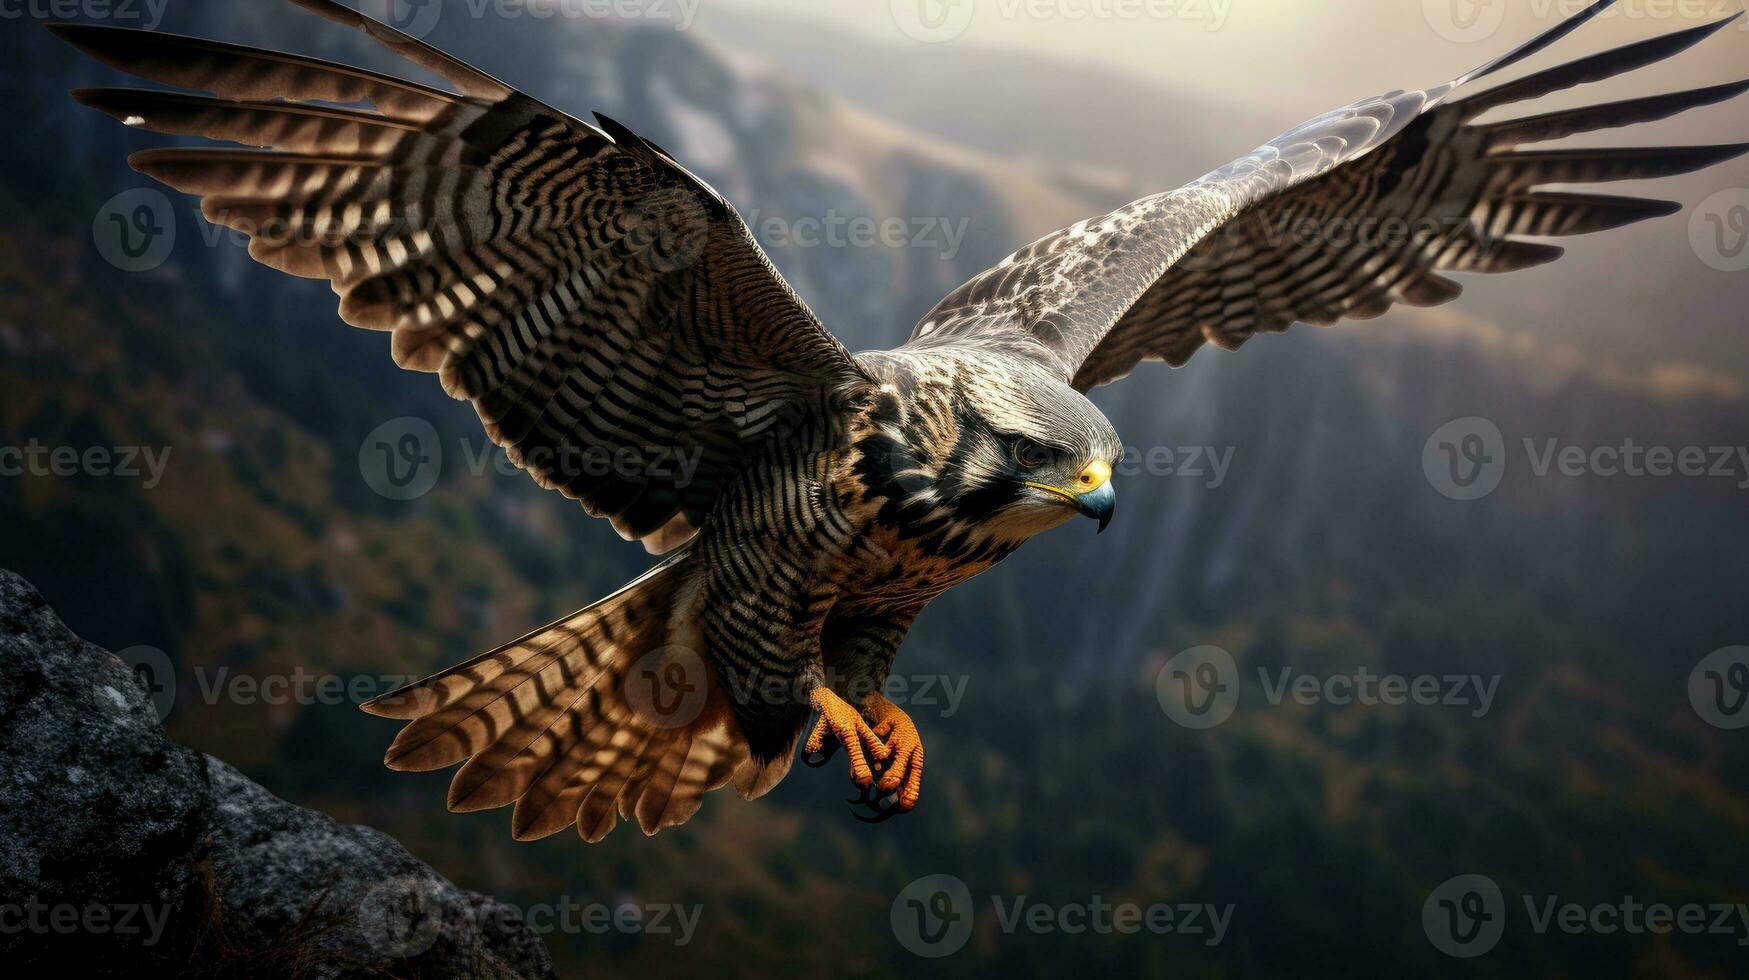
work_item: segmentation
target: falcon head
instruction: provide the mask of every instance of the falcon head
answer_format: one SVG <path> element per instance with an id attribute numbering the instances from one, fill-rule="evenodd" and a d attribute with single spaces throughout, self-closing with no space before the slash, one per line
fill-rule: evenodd
<path id="1" fill-rule="evenodd" d="M 1016 541 L 1060 524 L 1079 513 L 1097 520 L 1100 531 L 1110 522 L 1116 499 L 1110 480 L 1123 448 L 1111 423 L 1083 394 L 1031 361 L 984 352 L 969 354 L 937 349 L 922 357 L 924 370 L 888 389 L 901 404 L 895 404 L 897 423 L 885 426 L 892 439 L 893 481 L 903 492 L 898 499 L 902 520 L 920 521 L 947 512 L 955 524 Z"/>

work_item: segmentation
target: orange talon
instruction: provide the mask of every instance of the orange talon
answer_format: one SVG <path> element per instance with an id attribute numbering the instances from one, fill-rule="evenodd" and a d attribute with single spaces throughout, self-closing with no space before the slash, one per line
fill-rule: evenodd
<path id="1" fill-rule="evenodd" d="M 873 721 L 873 731 L 883 739 L 892 760 L 881 776 L 877 789 L 886 794 L 897 793 L 896 805 L 901 810 L 912 810 L 920 800 L 924 761 L 924 751 L 920 733 L 907 714 L 880 694 L 871 694 L 864 704 L 864 714 Z"/>
<path id="2" fill-rule="evenodd" d="M 852 782 L 861 787 L 871 786 L 874 781 L 874 771 L 869 761 L 870 756 L 877 762 L 884 762 L 892 752 L 856 709 L 824 687 L 817 687 L 809 695 L 811 704 L 819 713 L 819 719 L 803 748 L 805 753 L 818 753 L 825 749 L 828 731 L 844 747 L 849 757 Z"/>

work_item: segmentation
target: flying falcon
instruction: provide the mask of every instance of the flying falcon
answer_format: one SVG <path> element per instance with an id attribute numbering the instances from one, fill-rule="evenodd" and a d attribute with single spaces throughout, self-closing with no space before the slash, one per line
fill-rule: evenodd
<path id="1" fill-rule="evenodd" d="M 538 839 L 571 825 L 596 842 L 623 816 L 649 833 L 690 819 L 708 791 L 730 783 L 747 799 L 766 793 L 788 772 L 799 740 L 814 765 L 841 747 L 870 818 L 913 809 L 922 789 L 924 749 L 912 719 L 879 693 L 910 626 L 930 601 L 1075 514 L 1110 521 L 1119 437 L 1083 392 L 1124 376 L 1142 359 L 1182 366 L 1205 342 L 1232 351 L 1257 334 L 1451 301 L 1461 289 L 1445 272 L 1509 272 L 1555 260 L 1561 248 L 1525 239 L 1600 231 L 1679 210 L 1672 202 L 1540 188 L 1687 173 L 1742 154 L 1749 144 L 1619 149 L 1520 149 L 1522 145 L 1662 118 L 1742 94 L 1749 82 L 1480 123 L 1482 114 L 1657 63 L 1712 35 L 1727 22 L 1678 31 L 1475 91 L 1470 86 L 1551 46 L 1613 3 L 1600 1 L 1516 50 L 1445 85 L 1363 100 L 1320 116 L 1185 186 L 1088 219 L 1024 247 L 944 298 L 896 349 L 851 354 L 783 281 L 729 203 L 666 152 L 607 117 L 584 122 L 333 0 L 292 1 L 369 37 L 449 83 L 448 90 L 291 54 L 152 32 L 58 24 L 57 34 L 111 67 L 188 92 L 82 89 L 75 98 L 141 129 L 226 140 L 253 148 L 153 148 L 129 157 L 137 170 L 202 200 L 206 219 L 251 234 L 250 255 L 289 274 L 331 280 L 347 324 L 388 332 L 398 366 L 437 374 L 446 392 L 471 402 L 490 437 L 532 476 L 665 559 L 616 593 L 513 642 L 365 705 L 372 713 L 408 721 L 385 756 L 395 770 L 429 770 L 460 763 L 447 803 L 456 812 L 513 804 L 513 836 Z M 667 465 L 677 451 L 700 461 L 687 480 Z"/>

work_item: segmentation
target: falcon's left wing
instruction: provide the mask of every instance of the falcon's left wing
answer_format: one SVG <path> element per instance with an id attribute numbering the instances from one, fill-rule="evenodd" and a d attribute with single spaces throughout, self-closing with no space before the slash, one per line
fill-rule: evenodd
<path id="1" fill-rule="evenodd" d="M 1395 303 L 1427 307 L 1454 299 L 1461 288 L 1440 272 L 1508 272 L 1554 260 L 1561 248 L 1511 237 L 1583 234 L 1671 213 L 1680 206 L 1656 200 L 1539 190 L 1539 186 L 1670 176 L 1710 166 L 1748 151 L 1749 144 L 1618 149 L 1517 150 L 1517 146 L 1667 117 L 1749 91 L 1748 81 L 1479 125 L 1472 122 L 1487 111 L 1607 78 L 1665 59 L 1709 36 L 1737 17 L 1633 44 L 1515 80 L 1462 100 L 1450 101 L 1454 89 L 1537 54 L 1615 2 L 1601 0 L 1531 42 L 1451 83 L 1424 91 L 1391 93 L 1322 115 L 1185 187 L 1141 200 L 1040 239 L 954 291 L 922 319 L 907 346 L 998 345 L 1029 353 L 1083 390 L 1123 377 L 1143 358 L 1183 365 L 1206 341 L 1231 351 L 1259 332 L 1280 332 L 1297 321 L 1321 324 L 1380 315 Z"/>

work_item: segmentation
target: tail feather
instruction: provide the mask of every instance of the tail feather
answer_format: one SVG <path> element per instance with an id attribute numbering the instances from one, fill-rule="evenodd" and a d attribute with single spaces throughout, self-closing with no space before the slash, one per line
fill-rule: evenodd
<path id="1" fill-rule="evenodd" d="M 527 791 L 516 802 L 512 815 L 512 833 L 517 840 L 531 840 L 549 836 L 576 822 L 583 798 L 593 786 L 592 780 L 601 770 L 596 769 L 585 778 L 580 778 L 580 771 L 606 746 L 617 726 L 624 723 L 629 711 L 624 705 L 614 705 L 603 717 L 602 723 L 591 728 L 575 718 L 567 721 L 578 728 L 569 742 L 572 748 L 561 753 L 556 751 L 544 764 Z"/>
<path id="2" fill-rule="evenodd" d="M 513 804 L 512 833 L 519 839 L 543 838 L 573 823 L 585 840 L 598 841 L 623 817 L 635 819 L 646 834 L 683 822 L 699 810 L 704 795 L 744 771 L 749 752 L 713 670 L 686 642 L 692 634 L 679 611 L 691 600 L 693 570 L 683 551 L 608 598 L 499 649 L 364 705 L 369 712 L 409 720 L 385 756 L 391 768 L 428 770 L 467 761 L 452 780 L 448 802 L 451 810 L 467 811 Z M 761 792 L 782 777 L 766 772 Z"/>
<path id="3" fill-rule="evenodd" d="M 580 804 L 577 817 L 577 826 L 584 839 L 591 843 L 598 842 L 612 829 L 618 819 L 617 804 L 623 792 L 628 789 L 636 769 L 647 754 L 659 754 L 666 749 L 669 739 L 666 733 L 627 727 L 616 731 L 608 746 L 597 754 L 597 760 L 582 774 L 599 771 Z"/>

